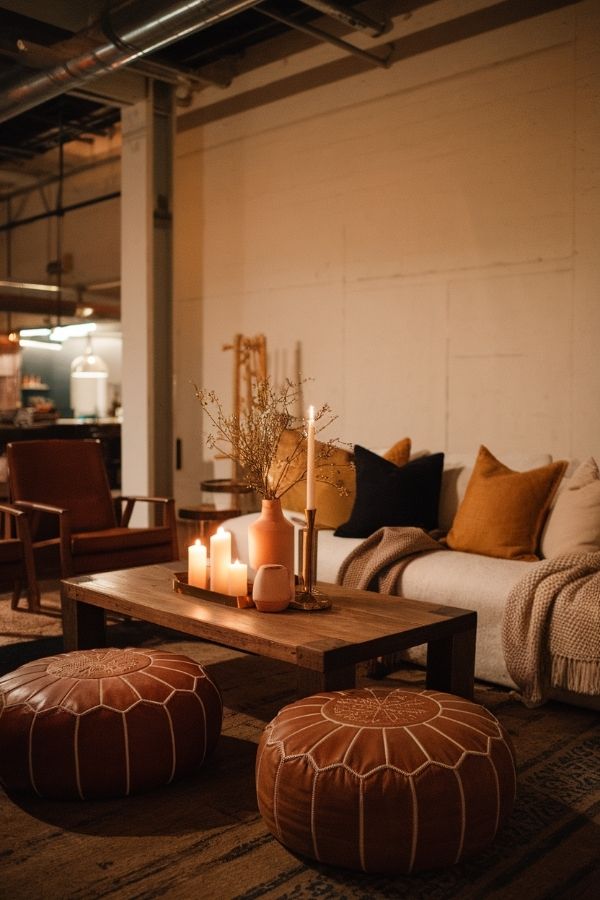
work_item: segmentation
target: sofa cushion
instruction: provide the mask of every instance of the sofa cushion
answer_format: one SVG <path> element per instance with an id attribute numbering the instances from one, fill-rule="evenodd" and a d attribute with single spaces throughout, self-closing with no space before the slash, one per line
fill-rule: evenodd
<path id="1" fill-rule="evenodd" d="M 411 451 L 411 439 L 407 437 L 398 441 L 388 450 L 381 454 L 383 458 L 393 463 L 397 466 L 401 466 L 405 465 L 409 462 Z"/>
<path id="2" fill-rule="evenodd" d="M 567 462 L 561 461 L 524 472 L 515 472 L 500 461 L 482 444 L 463 500 L 447 538 L 447 544 L 451 549 L 510 559 L 535 560 L 541 531 L 554 494 L 567 466 Z"/>
<path id="3" fill-rule="evenodd" d="M 317 511 L 316 525 L 320 527 L 334 528 L 348 517 L 352 508 L 355 488 L 355 478 L 352 452 L 341 447 L 332 448 L 328 453 L 326 461 L 322 459 L 326 445 L 322 442 L 316 441 L 315 453 L 316 463 L 316 478 L 315 499 Z M 286 465 L 288 470 L 282 480 L 281 489 L 286 491 L 282 496 L 282 504 L 286 509 L 297 512 L 303 512 L 306 507 L 306 479 L 301 477 L 306 469 L 306 443 L 301 433 L 293 430 L 285 430 L 281 437 L 276 456 L 269 475 L 272 482 L 279 478 Z"/>
<path id="4" fill-rule="evenodd" d="M 353 453 L 341 447 L 336 447 L 329 451 L 326 460 L 318 462 L 320 451 L 324 452 L 326 444 L 316 441 L 317 477 L 315 492 L 316 512 L 316 525 L 321 528 L 335 528 L 347 520 L 352 512 L 356 490 L 356 480 Z M 269 475 L 272 480 L 278 477 L 286 463 L 291 460 L 283 485 L 293 483 L 306 469 L 306 443 L 299 431 L 286 430 L 280 439 L 275 462 Z M 302 478 L 283 493 L 282 506 L 293 512 L 304 512 L 306 505 L 306 479 Z M 403 438 L 385 452 L 385 458 L 399 466 L 405 464 L 410 458 L 411 438 Z"/>
<path id="5" fill-rule="evenodd" d="M 467 486 L 471 476 L 477 455 L 476 450 L 469 453 L 445 453 L 439 512 L 439 528 L 446 532 L 450 530 L 457 511 L 464 497 Z M 511 451 L 502 454 L 504 464 L 516 471 L 520 472 L 544 466 L 552 462 L 552 455 L 543 453 L 523 453 L 516 451 Z"/>
<path id="6" fill-rule="evenodd" d="M 356 495 L 350 519 L 335 530 L 336 536 L 351 537 L 367 537 L 379 528 L 386 526 L 418 526 L 430 531 L 437 527 L 439 497 L 444 455 L 438 453 L 416 459 L 400 467 L 356 444 L 355 449 L 356 483 Z"/>
<path id="7" fill-rule="evenodd" d="M 541 552 L 544 557 L 555 557 L 563 554 L 592 552 L 600 550 L 600 473 L 594 457 L 589 457 L 577 469 L 571 478 L 565 478 L 555 502 L 549 514 L 541 539 Z"/>

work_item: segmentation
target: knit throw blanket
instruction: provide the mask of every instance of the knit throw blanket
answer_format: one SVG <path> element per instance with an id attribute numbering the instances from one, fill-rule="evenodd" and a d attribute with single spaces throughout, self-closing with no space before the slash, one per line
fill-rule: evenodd
<path id="1" fill-rule="evenodd" d="M 502 640 L 507 669 L 520 690 L 520 697 L 526 705 L 536 706 L 546 701 L 550 688 L 554 687 L 590 695 L 600 695 L 600 552 L 559 557 L 532 564 L 526 576 L 519 581 L 509 594 L 504 613 Z M 400 579 L 405 568 L 416 555 L 448 548 L 419 528 L 387 527 L 376 531 L 346 557 L 338 573 L 338 583 L 354 588 L 401 596 Z M 401 658 L 392 654 L 378 660 L 388 670 L 398 665 Z"/>
<path id="2" fill-rule="evenodd" d="M 371 590 L 385 594 L 400 595 L 399 584 L 400 577 L 405 567 L 416 554 L 444 549 L 442 545 L 420 528 L 412 527 L 385 527 L 378 530 L 368 537 L 345 558 L 339 570 L 337 580 L 339 584 L 362 590 Z"/>
<path id="3" fill-rule="evenodd" d="M 532 566 L 527 575 L 517 583 L 508 596 L 502 631 L 503 650 L 508 671 L 520 690 L 522 702 L 535 707 L 545 701 L 552 687 L 596 696 L 600 695 L 600 552 L 584 554 L 573 554 L 545 560 Z"/>

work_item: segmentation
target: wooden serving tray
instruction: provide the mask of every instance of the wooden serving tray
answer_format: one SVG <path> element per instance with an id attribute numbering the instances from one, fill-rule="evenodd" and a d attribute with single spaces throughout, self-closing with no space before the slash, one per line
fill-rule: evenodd
<path id="1" fill-rule="evenodd" d="M 188 572 L 173 572 L 173 591 L 191 596 L 197 599 L 209 600 L 209 601 L 234 608 L 239 608 L 238 598 L 234 596 L 213 591 L 193 586 L 188 583 Z M 249 581 L 247 591 L 248 598 L 251 597 L 252 585 Z"/>

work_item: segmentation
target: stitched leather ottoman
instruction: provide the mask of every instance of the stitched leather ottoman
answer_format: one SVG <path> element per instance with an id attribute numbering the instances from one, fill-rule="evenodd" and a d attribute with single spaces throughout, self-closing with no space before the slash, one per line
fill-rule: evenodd
<path id="1" fill-rule="evenodd" d="M 46 798 L 74 798 L 89 799 L 125 796 L 166 784 L 197 769 L 212 751 L 222 728 L 222 705 L 220 693 L 201 665 L 185 656 L 159 650 L 127 648 L 76 651 L 34 661 L 0 678 L 0 783 L 9 791 L 34 793 Z"/>
<path id="2" fill-rule="evenodd" d="M 401 689 L 360 689 L 317 694 L 286 706 L 266 728 L 259 745 L 256 772 L 259 809 L 270 831 L 290 850 L 321 862 L 372 873 L 410 873 L 425 869 L 452 865 L 489 845 L 512 811 L 516 782 L 514 753 L 509 738 L 496 718 L 482 706 L 452 695 L 428 690 L 414 692 Z"/>

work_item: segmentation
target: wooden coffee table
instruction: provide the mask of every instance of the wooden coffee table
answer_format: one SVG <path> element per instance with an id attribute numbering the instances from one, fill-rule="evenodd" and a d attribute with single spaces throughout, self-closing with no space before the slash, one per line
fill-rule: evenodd
<path id="1" fill-rule="evenodd" d="M 427 687 L 471 698 L 473 694 L 476 612 L 321 583 L 317 587 L 332 598 L 332 608 L 316 612 L 307 612 L 289 609 L 277 614 L 263 614 L 254 608 L 246 609 L 224 606 L 209 600 L 198 600 L 173 590 L 173 572 L 183 569 L 180 562 L 75 577 L 62 581 L 62 609 L 65 651 L 106 646 L 105 612 L 123 614 L 239 650 L 288 662 L 296 666 L 298 697 L 322 691 L 350 688 L 355 685 L 355 667 L 357 663 L 421 644 L 427 644 Z"/>

